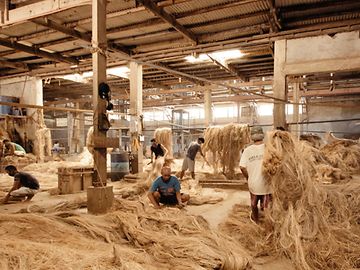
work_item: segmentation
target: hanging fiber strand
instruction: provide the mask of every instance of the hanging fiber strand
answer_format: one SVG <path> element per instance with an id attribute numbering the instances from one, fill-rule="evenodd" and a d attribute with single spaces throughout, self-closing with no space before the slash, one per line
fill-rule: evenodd
<path id="1" fill-rule="evenodd" d="M 233 179 L 235 174 L 235 169 L 239 163 L 241 150 L 250 142 L 250 131 L 248 125 L 244 125 L 236 124 L 231 123 L 223 127 L 208 127 L 205 131 L 204 137 L 205 141 L 203 148 L 203 153 L 210 151 L 213 157 L 213 163 L 214 171 L 217 172 L 218 163 L 222 168 L 222 172 L 226 175 L 228 179 Z"/>

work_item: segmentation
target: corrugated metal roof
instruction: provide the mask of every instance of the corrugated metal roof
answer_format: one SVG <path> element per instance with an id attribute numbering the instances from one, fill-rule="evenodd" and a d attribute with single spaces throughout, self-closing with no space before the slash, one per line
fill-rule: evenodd
<path id="1" fill-rule="evenodd" d="M 326 2 L 330 2 L 327 0 L 275 0 L 275 5 L 278 7 L 294 6 L 299 5 L 308 4 L 312 4 Z"/>
<path id="2" fill-rule="evenodd" d="M 229 18 L 234 17 L 241 18 L 241 15 L 250 14 L 255 14 L 258 12 L 267 10 L 267 7 L 261 3 L 253 3 L 244 5 L 232 6 L 228 8 L 223 8 L 209 12 L 205 12 L 198 14 L 177 19 L 178 22 L 184 25 L 192 24 L 201 23 L 218 20 L 219 19 Z"/>

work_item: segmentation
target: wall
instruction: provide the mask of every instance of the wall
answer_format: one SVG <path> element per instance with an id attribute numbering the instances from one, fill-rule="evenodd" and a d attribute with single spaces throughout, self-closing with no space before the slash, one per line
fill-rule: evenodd
<path id="1" fill-rule="evenodd" d="M 37 105 L 43 106 L 43 95 L 42 80 L 38 78 L 34 77 L 24 76 L 26 77 L 20 77 L 3 80 L 0 80 L 0 96 L 11 96 L 20 98 L 20 103 L 26 104 Z M 36 122 L 42 122 L 43 120 L 42 110 L 39 111 L 38 109 L 26 108 L 26 112 L 27 116 L 31 116 Z M 25 128 L 27 133 L 28 138 L 31 140 L 35 140 L 35 134 L 37 127 L 33 121 L 26 121 L 27 123 Z M 23 133 L 19 135 L 23 137 Z"/>

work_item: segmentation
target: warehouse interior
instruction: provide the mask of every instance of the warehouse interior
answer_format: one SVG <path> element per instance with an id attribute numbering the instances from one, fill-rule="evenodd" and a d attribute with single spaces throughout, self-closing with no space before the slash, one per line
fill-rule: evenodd
<path id="1" fill-rule="evenodd" d="M 0 6 L 0 198 L 6 198 L 15 180 L 4 169 L 10 165 L 37 177 L 41 190 L 29 202 L 8 202 L 0 204 L 1 244 L 0 269 L 291 269 L 360 269 L 360 2 L 348 0 L 2 0 Z M 251 129 L 259 126 L 265 131 L 265 150 L 262 171 L 273 191 L 272 207 L 261 212 L 259 223 L 252 220 L 248 184 L 239 164 L 243 150 L 251 144 Z M 181 191 L 191 195 L 185 207 L 154 208 L 146 196 L 152 183 L 161 174 L 162 166 L 170 166 L 172 174 L 181 179 Z M 183 179 L 180 172 L 190 144 L 202 136 L 206 141 L 200 146 L 205 158 L 198 153 L 195 160 L 195 178 L 187 171 Z M 169 150 L 165 157 L 153 160 L 150 145 L 153 138 Z M 24 148 L 24 153 L 5 154 L 5 139 Z"/>

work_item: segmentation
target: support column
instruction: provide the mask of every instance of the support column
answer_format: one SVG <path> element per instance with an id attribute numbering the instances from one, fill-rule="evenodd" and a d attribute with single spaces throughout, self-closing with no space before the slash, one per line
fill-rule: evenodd
<path id="1" fill-rule="evenodd" d="M 287 100 L 287 95 L 286 76 L 284 70 L 286 59 L 286 40 L 279 40 L 275 42 L 274 65 L 274 75 L 273 86 L 274 96 L 275 98 Z M 280 101 L 274 101 L 273 118 L 273 123 L 274 127 L 286 127 L 285 103 Z"/>
<path id="2" fill-rule="evenodd" d="M 131 143 L 131 151 L 137 158 L 134 163 L 133 171 L 136 167 L 135 172 L 143 172 L 143 143 L 139 139 L 140 135 L 142 135 L 142 125 L 140 116 L 142 115 L 142 70 L 142 66 L 134 62 L 130 62 L 130 113 L 131 119 L 130 123 Z"/>
<path id="3" fill-rule="evenodd" d="M 211 91 L 211 89 L 210 88 L 206 88 L 204 92 L 204 97 L 205 105 L 204 103 L 205 115 L 205 127 L 209 127 L 208 126 L 213 124 L 212 111 Z"/>
<path id="4" fill-rule="evenodd" d="M 294 102 L 293 109 L 293 117 L 292 121 L 298 124 L 293 125 L 292 126 L 291 131 L 294 135 L 298 137 L 300 134 L 300 125 L 297 123 L 299 123 L 300 119 L 299 110 L 300 94 L 299 92 L 300 88 L 299 86 L 299 82 L 295 82 L 294 84 L 293 82 L 293 104 Z"/>
<path id="5" fill-rule="evenodd" d="M 92 36 L 93 58 L 93 94 L 94 114 L 93 118 L 94 138 L 105 141 L 107 130 L 101 128 L 103 120 L 102 114 L 103 116 L 106 112 L 106 101 L 100 98 L 98 89 L 100 83 L 106 83 L 106 56 L 105 54 L 107 46 L 106 29 L 106 8 L 107 0 L 92 0 Z M 93 156 L 94 158 L 94 164 L 93 187 L 88 187 L 87 194 L 88 210 L 90 213 L 97 214 L 105 213 L 111 208 L 114 196 L 112 186 L 106 186 L 107 177 L 106 156 L 106 148 L 103 146 L 97 146 L 95 143 Z"/>
<path id="6" fill-rule="evenodd" d="M 85 142 L 85 117 L 83 112 L 79 112 L 77 118 L 78 116 L 78 125 L 79 131 L 78 129 L 79 137 L 78 145 L 77 147 L 78 153 L 80 153 L 84 150 Z M 77 108 L 81 108 L 79 103 L 77 103 Z"/>
<path id="7" fill-rule="evenodd" d="M 68 152 L 69 154 L 73 154 L 75 152 L 74 149 L 74 117 L 72 112 L 67 112 L 67 122 L 68 126 L 67 130 L 68 144 Z"/>

